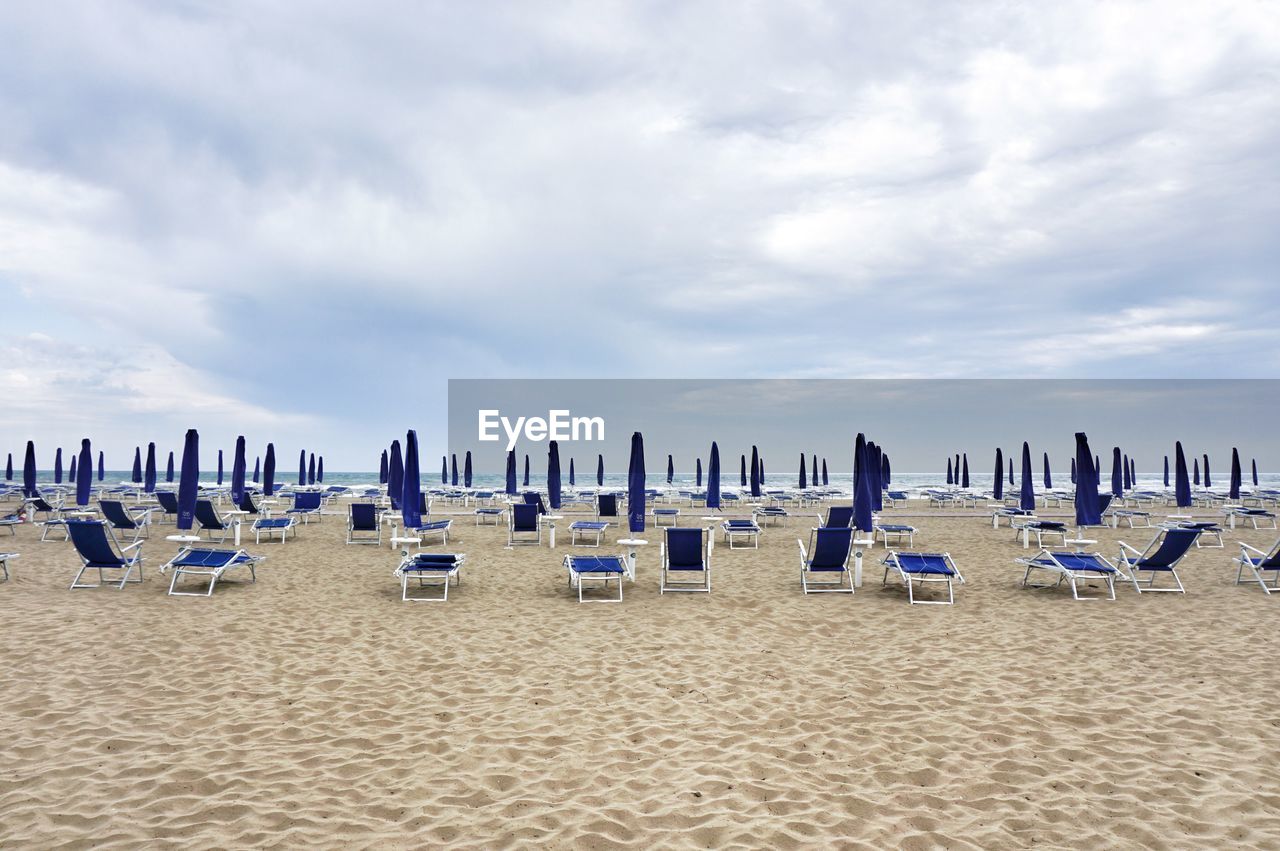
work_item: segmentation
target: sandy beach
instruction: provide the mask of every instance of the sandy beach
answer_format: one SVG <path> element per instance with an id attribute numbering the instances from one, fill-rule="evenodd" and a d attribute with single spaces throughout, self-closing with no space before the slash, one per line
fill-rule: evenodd
<path id="1" fill-rule="evenodd" d="M 68 591 L 78 563 L 70 543 L 39 543 L 36 525 L 0 537 L 0 550 L 21 552 L 0 592 L 0 847 L 13 848 L 244 847 L 538 847 L 1169 848 L 1280 847 L 1280 675 L 1270 643 L 1280 601 L 1234 580 L 1235 540 L 1266 548 L 1276 531 L 1228 531 L 1227 548 L 1195 550 L 1181 569 L 1188 595 L 1141 595 L 1120 586 L 1116 602 L 1074 602 L 1067 591 L 1023 590 L 1014 558 L 1027 552 L 982 512 L 950 517 L 915 503 L 886 513 L 918 525 L 917 549 L 950 551 L 968 580 L 953 607 L 909 606 L 901 588 L 881 589 L 878 545 L 858 595 L 803 596 L 799 588 L 796 538 L 809 535 L 811 510 L 764 531 L 759 550 L 714 549 L 712 594 L 659 595 L 655 529 L 621 605 L 578 605 L 560 564 L 568 544 L 505 550 L 505 531 L 458 516 L 448 550 L 468 554 L 462 582 L 446 604 L 402 603 L 392 549 L 344 545 L 345 521 L 339 513 L 303 528 L 295 540 L 246 548 L 269 556 L 255 585 L 237 576 L 208 599 L 168 598 L 158 568 L 176 549 L 160 526 L 145 546 L 146 582 L 123 590 Z M 1098 530 L 1099 550 L 1112 557 L 1118 539 L 1143 546 L 1155 530 Z"/>

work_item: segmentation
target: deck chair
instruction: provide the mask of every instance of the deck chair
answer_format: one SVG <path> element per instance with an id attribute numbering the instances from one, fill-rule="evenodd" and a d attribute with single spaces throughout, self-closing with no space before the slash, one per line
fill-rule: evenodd
<path id="1" fill-rule="evenodd" d="M 532 492 L 525 492 L 523 495 L 524 503 L 536 506 L 538 515 L 547 515 L 548 511 L 540 493 Z"/>
<path id="2" fill-rule="evenodd" d="M 266 557 L 250 555 L 243 550 L 222 550 L 206 548 L 184 547 L 168 562 L 159 568 L 161 573 L 173 572 L 167 595 L 174 596 L 211 596 L 218 580 L 230 570 L 239 567 L 248 567 L 252 582 L 256 582 L 256 565 Z M 176 584 L 182 576 L 194 576 L 208 579 L 207 588 L 202 592 L 176 591 Z"/>
<path id="3" fill-rule="evenodd" d="M 19 557 L 19 553 L 7 552 L 0 552 L 0 573 L 3 577 L 0 581 L 8 581 L 10 577 L 8 566 L 8 560 Z"/>
<path id="4" fill-rule="evenodd" d="M 914 540 L 914 534 L 918 531 L 915 527 L 905 524 L 890 524 L 874 523 L 872 539 L 879 535 L 887 550 L 891 545 L 889 539 L 893 537 L 895 546 L 901 546 L 904 537 L 908 547 L 913 546 Z"/>
<path id="5" fill-rule="evenodd" d="M 825 519 L 819 515 L 820 527 L 825 528 L 852 527 L 854 511 L 853 506 L 845 505 L 834 505 L 829 507 Z"/>
<path id="6" fill-rule="evenodd" d="M 103 516 L 112 526 L 116 530 L 122 532 L 132 532 L 132 540 L 136 541 L 141 537 L 149 537 L 150 518 L 152 509 L 148 508 L 132 511 L 126 508 L 123 502 L 116 500 L 103 500 L 99 499 L 99 506 Z"/>
<path id="7" fill-rule="evenodd" d="M 219 515 L 211 500 L 207 499 L 197 499 L 195 509 L 195 519 L 201 530 L 208 534 L 210 541 L 214 541 L 217 533 L 216 542 L 223 543 L 233 527 L 232 522 L 226 520 Z"/>
<path id="8" fill-rule="evenodd" d="M 1141 510 L 1115 508 L 1111 513 L 1113 527 L 1118 528 L 1121 521 L 1126 522 L 1130 528 L 1148 528 L 1152 526 L 1150 512 Z"/>
<path id="9" fill-rule="evenodd" d="M 447 601 L 450 584 L 460 585 L 460 572 L 465 560 L 465 554 L 429 553 L 419 553 L 411 555 L 402 551 L 402 560 L 394 572 L 395 576 L 402 581 L 402 601 Z M 408 591 L 410 579 L 417 579 L 419 589 L 439 585 L 443 586 L 442 596 L 409 596 Z"/>
<path id="10" fill-rule="evenodd" d="M 1232 560 L 1239 565 L 1235 585 L 1241 584 L 1244 568 L 1249 569 L 1266 594 L 1280 590 L 1280 538 L 1266 552 L 1241 542 L 1241 553 L 1239 558 Z M 1269 585 L 1264 576 L 1268 571 L 1273 575 Z"/>
<path id="11" fill-rule="evenodd" d="M 1057 588 L 1065 580 L 1069 582 L 1074 600 L 1115 599 L 1115 579 L 1120 578 L 1128 581 L 1128 576 L 1100 554 L 1088 552 L 1065 552 L 1043 549 L 1036 555 L 1029 558 L 1017 558 L 1015 562 L 1026 567 L 1022 583 L 1023 587 L 1038 588 Z M 1079 595 L 1079 584 L 1099 580 L 1105 583 L 1107 590 L 1107 597 Z M 1057 578 L 1055 582 L 1034 583 L 1030 581 L 1033 571 L 1056 574 Z"/>
<path id="12" fill-rule="evenodd" d="M 417 527 L 404 527 L 403 532 L 407 538 L 411 534 L 417 536 L 419 540 L 419 548 L 423 545 L 423 538 L 428 535 L 437 534 L 441 536 L 441 544 L 447 544 L 449 532 L 451 528 L 452 519 L 439 520 L 433 521 L 428 519 L 426 515 L 422 515 Z"/>
<path id="13" fill-rule="evenodd" d="M 750 548 L 758 549 L 761 529 L 754 519 L 726 519 L 721 525 L 725 539 L 730 549 L 747 548 L 747 544 L 737 547 L 734 543 L 740 539 L 746 539 L 749 543 Z"/>
<path id="14" fill-rule="evenodd" d="M 281 544 L 286 541 L 290 532 L 296 536 L 297 521 L 295 517 L 261 517 L 255 520 L 252 527 L 255 534 L 255 543 L 261 543 L 262 536 L 266 534 L 269 541 L 272 534 L 280 534 Z"/>
<path id="15" fill-rule="evenodd" d="M 1128 572 L 1136 590 L 1140 593 L 1144 591 L 1164 591 L 1186 593 L 1176 571 L 1176 566 L 1187 554 L 1201 532 L 1193 528 L 1173 528 L 1163 530 L 1156 535 L 1144 550 L 1140 551 L 1122 541 L 1118 542 L 1120 549 L 1118 560 L 1122 569 Z M 1177 587 L 1154 587 L 1157 577 L 1165 572 L 1171 575 Z M 1141 572 L 1149 573 L 1145 580 L 1140 577 Z"/>
<path id="16" fill-rule="evenodd" d="M 597 521 L 615 522 L 619 519 L 618 500 L 617 494 L 601 494 L 597 496 L 596 505 L 596 517 Z"/>
<path id="17" fill-rule="evenodd" d="M 177 494 L 170 491 L 156 491 L 155 496 L 160 506 L 162 512 L 161 519 L 163 521 L 175 522 L 179 512 Z"/>
<path id="18" fill-rule="evenodd" d="M 349 507 L 349 514 L 346 544 L 372 544 L 381 546 L 381 532 L 380 513 L 377 507 L 372 503 L 351 503 Z"/>
<path id="19" fill-rule="evenodd" d="M 321 512 L 323 501 L 323 494 L 319 492 L 304 491 L 294 494 L 294 505 L 285 512 L 300 517 L 302 517 L 304 524 L 309 524 L 309 519 L 314 515 L 320 523 L 322 517 Z"/>
<path id="20" fill-rule="evenodd" d="M 62 510 L 63 504 L 61 499 L 48 500 L 43 496 L 38 494 L 25 500 L 28 512 L 33 520 L 38 520 L 35 515 L 43 513 L 46 520 L 57 518 Z"/>
<path id="21" fill-rule="evenodd" d="M 579 545 L 578 538 L 581 534 L 584 540 L 581 546 L 597 547 L 601 546 L 604 533 L 610 525 L 607 521 L 599 521 L 579 520 L 571 523 L 570 527 L 571 535 L 571 546 Z M 585 543 L 588 537 L 594 537 L 594 543 Z"/>
<path id="22" fill-rule="evenodd" d="M 111 584 L 122 590 L 127 583 L 139 583 L 143 581 L 141 547 L 144 542 L 140 541 L 121 547 L 115 538 L 111 528 L 106 522 L 98 520 L 68 520 L 66 524 L 69 537 L 83 563 L 70 585 L 70 589 L 96 588 Z M 98 571 L 98 583 L 80 583 L 81 577 L 88 570 Z M 108 570 L 121 572 L 121 579 L 108 583 L 105 574 Z M 138 578 L 131 578 L 136 567 Z"/>
<path id="23" fill-rule="evenodd" d="M 245 512 L 249 515 L 254 516 L 261 514 L 261 509 L 255 502 L 251 493 L 246 489 L 242 495 L 238 505 L 238 509 Z"/>
<path id="24" fill-rule="evenodd" d="M 625 556 L 588 556 L 567 554 L 562 561 L 568 571 L 570 588 L 577 588 L 578 602 L 621 602 L 623 598 L 623 578 L 629 579 L 634 582 L 634 569 L 629 559 Z M 599 582 L 607 592 L 610 582 L 617 581 L 617 597 L 586 599 L 583 594 L 586 582 Z"/>
<path id="25" fill-rule="evenodd" d="M 660 548 L 661 567 L 660 594 L 667 591 L 702 592 L 711 592 L 711 580 L 710 549 L 704 541 L 706 529 L 700 528 L 673 528 L 666 529 L 666 537 Z M 698 574 L 696 581 L 690 579 L 694 574 Z"/>
<path id="26" fill-rule="evenodd" d="M 882 585 L 886 584 L 891 570 L 900 578 L 908 590 L 909 604 L 950 605 L 954 603 L 954 582 L 966 583 L 949 553 L 896 552 L 887 553 L 882 563 L 885 567 Z M 946 583 L 948 597 L 947 601 L 935 600 L 915 600 L 916 587 L 922 587 L 927 583 Z"/>
<path id="27" fill-rule="evenodd" d="M 854 593 L 853 577 L 848 565 L 852 552 L 853 528 L 849 525 L 815 528 L 811 530 L 808 549 L 802 539 L 797 539 L 800 558 L 800 576 L 803 593 Z"/>
<path id="28" fill-rule="evenodd" d="M 536 504 L 526 502 L 512 505 L 508 520 L 508 547 L 523 544 L 540 545 L 542 527 L 540 513 Z"/>

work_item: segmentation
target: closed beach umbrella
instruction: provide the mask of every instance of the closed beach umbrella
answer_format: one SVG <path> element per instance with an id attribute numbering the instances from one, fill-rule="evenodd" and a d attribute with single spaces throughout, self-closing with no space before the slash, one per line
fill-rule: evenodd
<path id="1" fill-rule="evenodd" d="M 318 456 L 317 461 L 317 482 L 323 483 L 324 477 L 324 467 L 323 456 Z"/>
<path id="2" fill-rule="evenodd" d="M 6 481 L 12 481 L 13 477 L 13 464 L 12 453 L 8 453 L 6 467 Z"/>
<path id="3" fill-rule="evenodd" d="M 1021 472 L 1020 507 L 1024 510 L 1033 510 L 1035 506 L 1035 497 L 1032 476 L 1033 476 L 1031 454 L 1028 443 L 1024 441 L 1021 462 Z"/>
<path id="4" fill-rule="evenodd" d="M 388 480 L 388 495 L 393 502 L 401 500 L 404 487 L 404 464 L 399 440 L 394 440 L 390 446 Z"/>
<path id="5" fill-rule="evenodd" d="M 765 483 L 765 467 L 762 455 L 759 462 L 759 480 L 762 487 Z"/>
<path id="6" fill-rule="evenodd" d="M 761 496 L 761 489 L 759 456 L 757 447 L 753 445 L 750 475 L 750 492 L 753 498 Z"/>
<path id="7" fill-rule="evenodd" d="M 379 471 L 379 483 L 383 485 L 387 484 L 388 470 L 388 455 L 387 450 L 383 449 L 381 453 Z"/>
<path id="8" fill-rule="evenodd" d="M 604 463 L 602 454 L 598 454 L 598 460 L 596 477 L 597 485 L 602 487 L 604 483 Z"/>
<path id="9" fill-rule="evenodd" d="M 223 454 L 223 450 L 219 449 L 217 455 L 217 476 L 216 481 L 217 485 L 222 486 L 224 479 Z"/>
<path id="10" fill-rule="evenodd" d="M 696 467 L 695 482 L 695 486 L 701 489 L 702 483 L 702 466 L 700 458 L 696 458 L 695 467 Z"/>
<path id="11" fill-rule="evenodd" d="M 62 449 L 58 448 L 55 453 L 54 476 L 54 480 L 55 484 L 61 484 L 63 477 Z"/>
<path id="12" fill-rule="evenodd" d="M 166 469 L 166 481 L 172 483 L 175 479 L 175 460 L 173 451 L 169 451 Z"/>
<path id="13" fill-rule="evenodd" d="M 969 470 L 967 460 L 967 453 L 965 453 L 962 459 L 962 465 L 960 479 L 961 487 L 966 489 L 970 487 L 970 483 Z"/>
<path id="14" fill-rule="evenodd" d="M 459 484 L 459 473 L 456 453 L 451 453 L 450 458 L 450 471 L 451 485 L 456 488 Z"/>
<path id="15" fill-rule="evenodd" d="M 1099 455 L 1095 455 L 1093 459 L 1093 473 L 1098 480 L 1097 484 L 1100 486 L 1101 482 L 1100 478 L 1101 472 Z"/>
<path id="16" fill-rule="evenodd" d="M 887 489 L 891 483 L 891 466 L 888 454 L 882 454 L 881 467 L 881 483 L 882 489 Z"/>
<path id="17" fill-rule="evenodd" d="M 140 447 L 135 447 L 135 457 L 133 462 L 131 480 L 134 484 L 143 482 L 142 471 L 142 464 Z"/>
<path id="18" fill-rule="evenodd" d="M 244 436 L 237 436 L 234 451 L 230 493 L 233 504 L 238 507 L 244 498 L 247 463 L 245 440 Z"/>
<path id="19" fill-rule="evenodd" d="M 80 473 L 76 488 L 76 505 L 82 507 L 88 506 L 93 478 L 92 472 L 93 468 L 92 453 L 89 439 L 85 438 L 82 442 L 78 459 L 73 459 Z"/>
<path id="20" fill-rule="evenodd" d="M 557 441 L 553 440 L 549 444 L 548 461 L 548 471 L 547 482 L 549 502 L 549 508 L 553 510 L 561 509 L 561 473 L 560 460 Z"/>
<path id="21" fill-rule="evenodd" d="M 199 491 L 199 466 L 198 455 L 199 439 L 196 429 L 190 429 L 186 432 L 182 454 L 178 493 L 178 514 L 176 520 L 176 528 L 180 530 L 192 530 L 194 523 L 194 513 Z"/>
<path id="22" fill-rule="evenodd" d="M 819 483 L 819 476 L 818 459 L 815 453 L 812 457 L 812 470 L 811 481 L 812 485 L 816 487 Z"/>
<path id="23" fill-rule="evenodd" d="M 442 456 L 442 464 L 441 481 L 442 485 L 448 485 L 448 461 L 446 456 Z"/>
<path id="24" fill-rule="evenodd" d="M 1169 460 L 1168 455 L 1164 455 L 1163 472 L 1163 484 L 1165 488 L 1168 488 L 1170 484 L 1169 465 Z"/>
<path id="25" fill-rule="evenodd" d="M 629 532 L 634 533 L 643 532 L 645 527 L 646 499 L 645 487 L 646 483 L 643 442 L 641 432 L 635 432 L 632 437 L 628 471 L 628 516 Z"/>
<path id="26" fill-rule="evenodd" d="M 954 480 L 955 484 L 960 484 L 961 458 L 961 454 L 957 452 L 954 458 Z"/>
<path id="27" fill-rule="evenodd" d="M 157 477 L 155 442 L 149 442 L 144 471 L 144 492 L 151 493 L 155 492 Z"/>
<path id="28" fill-rule="evenodd" d="M 1122 485 L 1122 490 L 1129 490 L 1132 486 L 1130 474 L 1128 455 L 1123 456 Z"/>
<path id="29" fill-rule="evenodd" d="M 1129 459 L 1129 467 L 1131 487 L 1136 489 L 1137 485 L 1136 464 L 1136 459 L 1131 457 Z"/>
<path id="30" fill-rule="evenodd" d="M 97 477 L 100 482 L 104 480 L 105 474 L 104 453 L 100 450 L 98 454 L 98 460 Z"/>
<path id="31" fill-rule="evenodd" d="M 1093 467 L 1094 457 L 1089 447 L 1086 434 L 1081 432 L 1076 434 L 1076 459 L 1078 471 L 1078 479 L 1074 502 L 1077 526 L 1081 527 L 1101 525 L 1101 515 L 1098 491 L 1098 477 Z"/>
<path id="32" fill-rule="evenodd" d="M 1208 488 L 1212 487 L 1210 472 L 1210 467 L 1208 455 L 1206 453 L 1203 457 L 1204 487 Z"/>
<path id="33" fill-rule="evenodd" d="M 864 433 L 858 433 L 855 443 L 854 526 L 858 531 L 871 532 L 873 528 L 872 515 L 873 511 L 872 480 L 868 467 L 869 462 L 866 442 Z"/>
<path id="34" fill-rule="evenodd" d="M 420 528 L 422 523 L 421 512 L 421 484 L 419 463 L 418 443 L 415 430 L 407 430 L 404 455 L 400 499 L 402 520 L 405 528 Z"/>
<path id="35" fill-rule="evenodd" d="M 530 481 L 530 461 L 529 456 L 526 452 L 524 459 L 523 486 L 528 488 Z"/>
<path id="36" fill-rule="evenodd" d="M 993 483 L 993 498 L 998 501 L 1003 499 L 1003 480 L 1004 470 L 1002 450 L 997 447 L 995 459 L 995 469 Z"/>
<path id="37" fill-rule="evenodd" d="M 1251 460 L 1252 472 L 1252 482 L 1254 487 L 1257 487 L 1259 483 L 1258 478 L 1258 474 L 1257 470 L 1256 459 Z"/>
<path id="38" fill-rule="evenodd" d="M 673 456 L 669 453 L 668 457 L 667 474 L 667 483 L 670 484 L 673 482 L 674 474 Z"/>
<path id="39" fill-rule="evenodd" d="M 708 468 L 708 476 L 706 506 L 710 509 L 717 509 L 721 508 L 720 489 L 720 459 L 718 445 L 713 441 L 710 452 Z"/>
<path id="40" fill-rule="evenodd" d="M 258 484 L 260 482 L 261 460 L 259 456 L 255 456 L 255 467 L 252 476 L 252 480 L 254 484 Z"/>
<path id="41" fill-rule="evenodd" d="M 1242 481 L 1242 473 L 1238 450 L 1233 446 L 1230 476 L 1230 488 L 1228 496 L 1231 500 L 1239 500 Z"/>
<path id="42" fill-rule="evenodd" d="M 1072 458 L 1071 463 L 1070 479 L 1073 485 L 1077 483 L 1077 478 L 1078 474 L 1077 469 L 1077 462 L 1075 458 Z"/>
<path id="43" fill-rule="evenodd" d="M 464 479 L 463 483 L 465 488 L 471 488 L 473 479 L 472 456 L 469 450 L 465 453 L 464 462 Z"/>
<path id="44" fill-rule="evenodd" d="M 869 452 L 868 456 L 870 464 L 868 471 L 871 475 L 872 501 L 874 511 L 883 511 L 883 492 L 881 475 L 882 467 L 881 461 L 882 453 L 878 444 L 868 443 Z"/>
<path id="45" fill-rule="evenodd" d="M 954 484 L 954 480 L 951 457 L 948 455 L 946 470 L 946 484 L 950 485 Z"/>
<path id="46" fill-rule="evenodd" d="M 23 471 L 23 487 L 24 497 L 33 498 L 38 494 L 36 483 L 37 474 L 34 445 L 33 441 L 28 441 L 25 453 Z"/>
<path id="47" fill-rule="evenodd" d="M 829 484 L 828 472 L 827 468 L 826 459 L 824 458 L 822 462 L 822 484 L 825 486 Z"/>
<path id="48" fill-rule="evenodd" d="M 1015 484 L 1014 466 L 1014 462 L 1012 457 L 1008 458 L 1009 466 L 1009 483 L 1011 486 Z"/>
<path id="49" fill-rule="evenodd" d="M 1175 443 L 1175 502 L 1178 507 L 1188 507 L 1192 506 L 1191 489 L 1191 484 L 1188 479 L 1186 461 L 1181 441 Z"/>
<path id="50" fill-rule="evenodd" d="M 309 458 L 309 462 L 307 476 L 307 484 L 312 485 L 316 484 L 316 456 L 314 452 L 311 452 Z"/>
<path id="51" fill-rule="evenodd" d="M 263 464 L 263 491 L 264 497 L 269 497 L 273 495 L 275 490 L 275 478 L 276 462 L 274 444 L 268 443 Z"/>
<path id="52" fill-rule="evenodd" d="M 1113 467 L 1111 477 L 1111 491 L 1113 496 L 1118 497 L 1122 495 L 1121 451 L 1118 447 L 1113 447 Z"/>
<path id="53" fill-rule="evenodd" d="M 1053 488 L 1049 457 L 1046 451 L 1043 455 L 1043 483 L 1046 490 Z"/>
<path id="54" fill-rule="evenodd" d="M 746 457 L 744 453 L 741 457 L 740 487 L 746 487 L 748 483 L 747 467 Z"/>
<path id="55" fill-rule="evenodd" d="M 517 476 L 516 459 L 514 450 L 509 450 L 507 454 L 506 463 L 505 492 L 509 495 L 515 495 L 517 492 Z"/>
<path id="56" fill-rule="evenodd" d="M 69 481 L 75 483 L 77 479 L 78 456 L 72 454 L 69 469 Z"/>
<path id="57" fill-rule="evenodd" d="M 576 486 L 575 462 L 571 456 L 569 467 L 569 483 L 572 488 Z"/>
<path id="58" fill-rule="evenodd" d="M 804 489 L 808 488 L 806 459 L 804 453 L 800 453 L 800 458 L 798 479 L 798 489 Z"/>
<path id="59" fill-rule="evenodd" d="M 1199 459 L 1193 459 L 1193 484 L 1198 487 L 1200 484 Z"/>
<path id="60" fill-rule="evenodd" d="M 299 460 L 298 477 L 297 485 L 304 486 L 307 484 L 306 455 L 305 450 L 300 450 Z"/>

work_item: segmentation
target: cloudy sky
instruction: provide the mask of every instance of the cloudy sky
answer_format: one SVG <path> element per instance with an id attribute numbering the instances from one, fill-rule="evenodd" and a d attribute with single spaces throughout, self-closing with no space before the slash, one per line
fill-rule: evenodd
<path id="1" fill-rule="evenodd" d="M 1273 377 L 1279 372 L 1280 8 L 1275 2 L 1052 3 L 594 2 L 545 4 L 132 2 L 0 4 L 0 302 L 5 328 L 0 340 L 0 451 L 73 445 L 83 436 L 122 456 L 141 440 L 176 447 L 185 427 L 199 427 L 208 445 L 229 447 L 235 435 L 325 452 L 330 469 L 367 469 L 389 438 L 417 426 L 428 456 L 443 450 L 448 377 Z"/>

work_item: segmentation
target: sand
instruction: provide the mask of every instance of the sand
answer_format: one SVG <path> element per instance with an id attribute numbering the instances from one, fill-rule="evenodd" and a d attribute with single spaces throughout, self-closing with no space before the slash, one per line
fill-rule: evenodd
<path id="1" fill-rule="evenodd" d="M 1 847 L 564 847 L 1165 848 L 1280 847 L 1280 679 L 1273 648 L 1280 598 L 1233 582 L 1234 540 L 1266 547 L 1276 531 L 1228 532 L 1228 549 L 1199 549 L 1185 562 L 1186 597 L 1120 590 L 1117 602 L 1073 602 L 1067 592 L 1019 589 L 1021 545 L 980 517 L 943 517 L 916 504 L 887 515 L 917 515 L 918 548 L 950 550 L 968 579 L 954 607 L 909 607 L 901 589 L 882 590 L 874 566 L 856 597 L 801 595 L 796 540 L 811 524 L 808 516 L 765 531 L 759 551 L 714 549 L 712 595 L 658 595 L 656 545 L 645 550 L 622 605 L 578 605 L 559 563 L 568 546 L 504 550 L 505 531 L 459 519 L 449 549 L 469 554 L 463 581 L 446 604 L 402 603 L 391 549 L 344 545 L 341 516 L 305 528 L 295 541 L 247 547 L 269 555 L 256 583 L 226 581 L 210 599 L 169 598 L 156 568 L 177 548 L 157 536 L 145 545 L 147 580 L 124 590 L 68 591 L 77 561 L 69 543 L 39 543 L 33 525 L 0 537 L 0 549 L 21 552 L 0 592 L 0 843 Z M 1149 529 L 1097 533 L 1109 556 L 1117 539 L 1145 544 Z"/>

